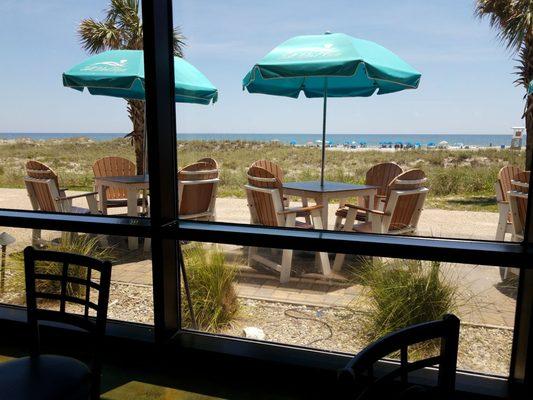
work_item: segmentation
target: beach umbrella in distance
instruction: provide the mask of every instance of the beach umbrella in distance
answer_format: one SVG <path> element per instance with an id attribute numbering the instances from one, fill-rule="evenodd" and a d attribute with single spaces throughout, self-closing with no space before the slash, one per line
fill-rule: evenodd
<path id="1" fill-rule="evenodd" d="M 293 37 L 276 47 L 255 65 L 243 79 L 243 88 L 249 92 L 298 98 L 302 91 L 307 98 L 323 98 L 321 186 L 324 180 L 327 104 L 328 97 L 367 97 L 376 93 L 380 95 L 397 92 L 407 89 L 416 89 L 420 83 L 421 74 L 392 52 L 373 42 L 355 38 L 342 33 L 327 33 L 322 35 L 309 35 Z"/>
<path id="2" fill-rule="evenodd" d="M 93 95 L 99 95 L 139 100 L 145 100 L 144 54 L 142 50 L 110 50 L 90 57 L 81 63 L 63 73 L 63 85 L 83 92 L 85 88 Z M 218 98 L 218 91 L 208 79 L 196 68 L 182 58 L 174 57 L 174 68 L 175 82 L 174 87 L 175 99 L 176 103 L 192 103 L 205 105 L 216 102 Z"/>

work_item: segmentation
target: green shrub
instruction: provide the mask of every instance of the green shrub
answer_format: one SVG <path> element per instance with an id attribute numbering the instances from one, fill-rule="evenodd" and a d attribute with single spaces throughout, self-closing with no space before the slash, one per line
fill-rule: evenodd
<path id="1" fill-rule="evenodd" d="M 377 260 L 364 263 L 361 269 L 354 273 L 357 280 L 363 285 L 370 302 L 370 309 L 366 316 L 365 324 L 371 340 L 374 340 L 399 329 L 418 323 L 439 319 L 445 314 L 454 312 L 457 307 L 457 288 L 441 271 L 440 263 L 434 262 L 427 264 L 413 260 L 391 260 L 385 261 Z"/>
<path id="2" fill-rule="evenodd" d="M 199 329 L 211 332 L 216 332 L 229 323 L 234 317 L 238 309 L 237 296 L 233 284 L 236 274 L 235 268 L 227 263 L 223 252 L 216 246 L 207 249 L 200 244 L 183 245 L 183 253 L 196 321 Z M 191 326 L 190 314 L 183 286 L 182 288 L 182 313 L 184 325 Z"/>

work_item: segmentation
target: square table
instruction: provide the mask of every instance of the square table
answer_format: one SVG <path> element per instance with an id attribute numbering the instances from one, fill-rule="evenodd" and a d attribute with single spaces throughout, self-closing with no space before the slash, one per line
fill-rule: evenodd
<path id="1" fill-rule="evenodd" d="M 328 229 L 328 210 L 329 200 L 334 199 L 339 199 L 341 207 L 349 197 L 367 197 L 370 204 L 374 204 L 374 197 L 377 193 L 378 186 L 348 184 L 344 183 L 325 181 L 323 186 L 317 181 L 305 181 L 303 182 L 288 182 L 283 184 L 283 191 L 285 195 L 301 197 L 303 206 L 307 207 L 309 198 L 315 200 L 317 204 L 322 205 L 322 217 L 324 229 Z"/>
<path id="2" fill-rule="evenodd" d="M 149 189 L 149 177 L 146 175 L 135 175 L 133 176 L 117 176 L 95 177 L 95 187 L 99 194 L 99 208 L 103 215 L 107 214 L 107 210 L 106 203 L 107 203 L 106 190 L 109 187 L 113 187 L 127 190 L 127 215 L 136 217 L 138 214 L 138 197 L 139 191 Z M 128 237 L 128 246 L 130 250 L 134 250 L 138 248 L 138 238 L 134 237 Z"/>

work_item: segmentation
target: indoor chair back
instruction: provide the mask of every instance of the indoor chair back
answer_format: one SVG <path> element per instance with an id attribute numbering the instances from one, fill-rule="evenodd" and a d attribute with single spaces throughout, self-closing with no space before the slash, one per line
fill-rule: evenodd
<path id="1" fill-rule="evenodd" d="M 415 398 L 440 399 L 449 399 L 455 390 L 455 381 L 460 323 L 459 319 L 453 315 L 446 315 L 440 320 L 423 323 L 408 327 L 392 333 L 369 345 L 350 361 L 339 373 L 339 381 L 341 388 L 340 398 L 354 398 L 359 400 L 366 399 L 412 398 L 409 394 L 409 374 L 417 370 L 438 365 L 438 377 L 436 392 L 431 392 Z M 409 362 L 409 346 L 422 345 L 434 340 L 440 340 L 440 349 L 437 355 L 429 356 Z M 376 366 L 379 362 L 388 356 L 399 353 L 400 362 L 396 364 L 390 363 L 385 373 L 378 374 Z"/>
<path id="2" fill-rule="evenodd" d="M 102 261 L 86 256 L 61 252 L 37 250 L 32 247 L 27 247 L 24 251 L 25 279 L 26 285 L 27 318 L 31 336 L 30 351 L 32 357 L 37 357 L 40 353 L 40 339 L 39 328 L 41 322 L 53 322 L 76 327 L 87 333 L 89 341 L 92 359 L 90 364 L 91 374 L 91 390 L 93 399 L 98 399 L 101 369 L 100 351 L 103 345 L 107 315 L 111 274 L 111 263 L 107 261 Z M 56 305 L 55 309 L 51 309 L 52 302 Z"/>

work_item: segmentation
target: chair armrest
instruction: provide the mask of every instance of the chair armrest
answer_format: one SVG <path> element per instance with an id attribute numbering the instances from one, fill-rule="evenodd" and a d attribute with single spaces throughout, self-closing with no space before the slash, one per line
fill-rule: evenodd
<path id="1" fill-rule="evenodd" d="M 77 198 L 87 197 L 90 196 L 94 196 L 98 194 L 98 192 L 88 192 L 90 193 L 85 193 L 77 195 L 73 195 L 69 196 L 61 197 L 56 198 L 57 201 L 69 200 Z"/>
<path id="2" fill-rule="evenodd" d="M 369 209 L 364 207 L 359 206 L 350 204 L 345 204 L 346 207 L 362 211 L 378 215 L 389 215 L 389 213 L 386 213 L 382 211 L 378 210 Z"/>
<path id="3" fill-rule="evenodd" d="M 312 212 L 312 211 L 321 209 L 324 207 L 321 205 L 312 205 L 314 206 L 302 207 L 292 208 L 286 209 L 283 211 L 278 212 L 278 214 L 283 214 L 283 215 L 295 213 L 306 212 Z"/>

